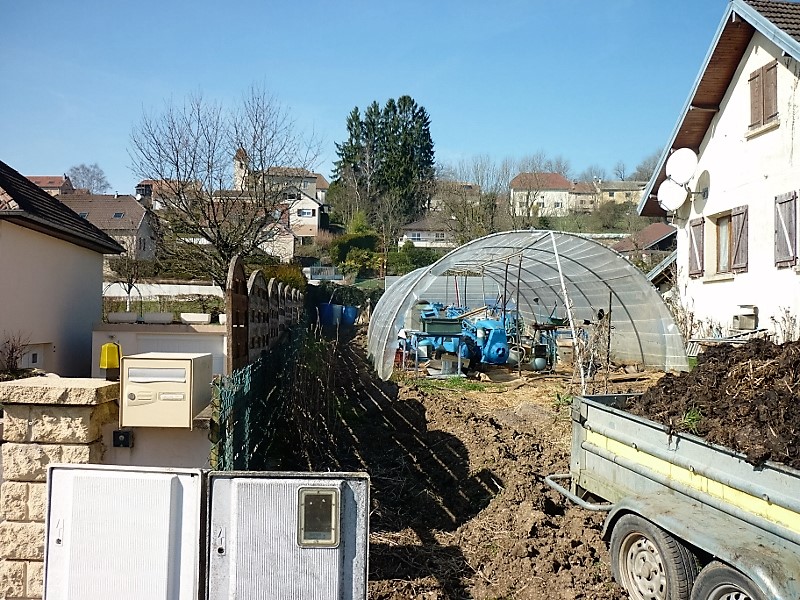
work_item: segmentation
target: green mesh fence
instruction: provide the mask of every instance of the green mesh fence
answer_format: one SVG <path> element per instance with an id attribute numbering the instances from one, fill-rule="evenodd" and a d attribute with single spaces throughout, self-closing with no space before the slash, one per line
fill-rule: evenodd
<path id="1" fill-rule="evenodd" d="M 235 470 L 264 470 L 270 467 L 271 454 L 280 422 L 284 424 L 286 413 L 290 408 L 297 358 L 307 335 L 305 326 L 300 325 L 291 329 L 273 349 L 245 367 L 215 381 L 210 438 L 212 442 L 211 464 L 214 469 L 226 471 Z"/>

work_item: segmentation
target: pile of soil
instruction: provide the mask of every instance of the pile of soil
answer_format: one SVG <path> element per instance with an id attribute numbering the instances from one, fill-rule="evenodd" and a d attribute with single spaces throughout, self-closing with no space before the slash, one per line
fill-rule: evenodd
<path id="1" fill-rule="evenodd" d="M 628 405 L 629 411 L 669 426 L 672 430 L 693 433 L 713 443 L 725 446 L 746 455 L 747 460 L 757 465 L 769 460 L 800 469 L 800 341 L 778 345 L 764 340 L 754 340 L 739 346 L 723 345 L 711 346 L 698 356 L 698 364 L 691 372 L 665 375 L 656 385 Z"/>
<path id="2" fill-rule="evenodd" d="M 328 433 L 332 439 L 326 451 L 319 442 L 294 464 L 282 463 L 281 468 L 367 471 L 371 478 L 369 597 L 374 600 L 514 599 L 527 600 L 622 600 L 627 595 L 612 579 L 606 542 L 600 538 L 604 515 L 575 507 L 544 483 L 545 475 L 568 472 L 570 445 L 569 374 L 521 378 L 504 368 L 488 373 L 492 382 L 455 389 L 427 379 L 380 382 L 365 357 L 363 336 L 351 340 L 340 340 L 332 366 L 341 422 Z"/>

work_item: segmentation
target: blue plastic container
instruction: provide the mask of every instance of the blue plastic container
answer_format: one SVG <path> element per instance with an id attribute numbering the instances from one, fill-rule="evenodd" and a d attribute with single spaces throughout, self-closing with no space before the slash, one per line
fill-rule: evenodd
<path id="1" fill-rule="evenodd" d="M 329 303 L 322 303 L 318 305 L 319 320 L 322 327 L 331 327 L 335 326 L 334 321 L 334 316 L 333 305 Z"/>
<path id="2" fill-rule="evenodd" d="M 355 306 L 344 305 L 342 313 L 342 319 L 341 323 L 343 326 L 350 327 L 354 326 L 359 314 L 359 308 Z"/>

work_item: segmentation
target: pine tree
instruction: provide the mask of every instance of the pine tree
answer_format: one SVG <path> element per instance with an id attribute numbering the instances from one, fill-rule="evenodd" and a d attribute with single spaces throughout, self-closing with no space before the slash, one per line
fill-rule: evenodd
<path id="1" fill-rule="evenodd" d="M 434 181 L 434 147 L 430 132 L 430 118 L 425 108 L 420 106 L 409 96 L 405 95 L 396 100 L 389 98 L 382 110 L 375 100 L 367 107 L 362 118 L 358 106 L 352 110 L 347 119 L 348 140 L 336 145 L 338 160 L 335 166 L 334 179 L 343 185 L 354 201 L 355 208 L 367 212 L 372 225 L 386 232 L 385 238 L 387 243 L 400 226 L 419 217 L 427 208 Z"/>

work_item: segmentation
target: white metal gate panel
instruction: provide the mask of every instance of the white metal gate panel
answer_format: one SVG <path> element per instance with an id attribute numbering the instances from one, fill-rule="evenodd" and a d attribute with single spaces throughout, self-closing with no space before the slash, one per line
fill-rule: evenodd
<path id="1" fill-rule="evenodd" d="M 200 471 L 158 470 L 95 466 L 57 465 L 50 468 L 48 480 L 49 505 L 47 519 L 45 566 L 45 593 L 48 600 L 95 600 L 99 598 L 113 598 L 117 600 L 196 600 L 199 587 L 200 540 L 202 487 Z"/>
<path id="2" fill-rule="evenodd" d="M 276 474 L 271 478 L 213 473 L 209 481 L 211 503 L 209 513 L 209 600 L 337 600 L 366 598 L 369 486 L 367 476 L 358 476 L 353 480 L 336 479 L 334 474 L 305 474 L 301 477 L 288 477 L 284 474 Z M 318 491 L 335 490 L 338 499 L 339 533 L 336 546 L 300 545 L 298 531 L 301 489 Z"/>

